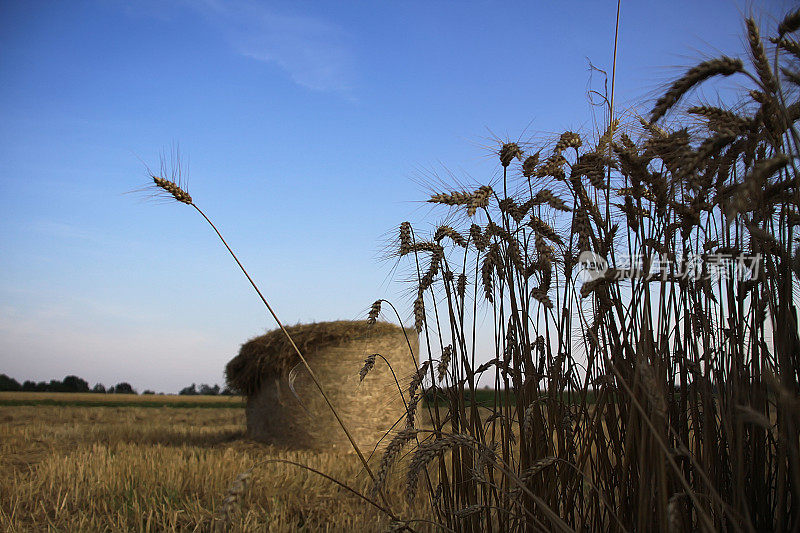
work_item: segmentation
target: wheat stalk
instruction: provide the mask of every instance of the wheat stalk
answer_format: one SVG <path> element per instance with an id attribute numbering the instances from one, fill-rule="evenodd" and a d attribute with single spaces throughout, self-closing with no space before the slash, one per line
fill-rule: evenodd
<path id="1" fill-rule="evenodd" d="M 670 88 L 656 103 L 650 114 L 650 123 L 655 122 L 663 116 L 685 94 L 693 87 L 710 78 L 718 75 L 727 76 L 744 71 L 742 61 L 724 56 L 723 57 L 703 62 L 689 70 L 684 76 L 675 82 Z"/>
<path id="2" fill-rule="evenodd" d="M 220 240 L 233 258 L 264 304 L 272 317 L 276 322 L 294 351 L 307 371 L 309 375 L 349 441 L 371 479 L 374 479 L 374 475 L 365 458 L 356 443 L 350 431 L 331 402 L 315 373 L 312 369 L 277 315 L 218 229 L 209 218 L 192 200 L 188 193 L 173 180 L 160 176 L 153 176 L 155 186 L 169 194 L 177 201 L 191 206 L 202 216 L 215 232 Z M 381 494 L 388 510 L 390 506 L 385 499 L 385 495 Z"/>

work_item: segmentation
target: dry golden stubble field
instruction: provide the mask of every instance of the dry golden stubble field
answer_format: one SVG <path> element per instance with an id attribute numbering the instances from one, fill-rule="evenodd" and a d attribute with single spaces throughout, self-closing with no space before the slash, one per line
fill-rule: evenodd
<path id="1" fill-rule="evenodd" d="M 370 484 L 355 456 L 282 450 L 245 439 L 244 413 L 239 398 L 202 397 L 87 395 L 19 393 L 3 393 L 0 402 L 13 399 L 40 400 L 47 398 L 65 402 L 96 401 L 120 402 L 122 407 L 62 405 L 0 405 L 0 531 L 212 531 L 219 528 L 223 502 L 237 476 L 257 464 L 231 513 L 231 531 L 385 531 L 389 521 L 382 513 L 326 479 L 296 466 L 278 463 L 264 464 L 267 459 L 284 459 L 304 464 L 345 482 L 368 495 Z M 425 499 L 416 500 L 421 507 L 410 514 L 403 497 L 402 476 L 396 476 L 388 482 L 388 497 L 395 510 L 407 515 L 425 516 Z M 231 402 L 232 408 L 137 407 L 131 403 L 164 402 Z M 378 467 L 379 455 L 370 460 Z"/>

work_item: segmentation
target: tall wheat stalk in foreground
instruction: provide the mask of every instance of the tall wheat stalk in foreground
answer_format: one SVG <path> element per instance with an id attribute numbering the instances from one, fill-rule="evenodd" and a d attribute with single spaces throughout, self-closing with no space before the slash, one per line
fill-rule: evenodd
<path id="1" fill-rule="evenodd" d="M 148 167 L 147 172 L 153 181 L 157 194 L 190 206 L 194 208 L 212 228 L 258 295 L 265 306 L 285 336 L 322 396 L 333 415 L 346 435 L 369 477 L 375 482 L 376 479 L 367 461 L 355 441 L 350 431 L 331 402 L 314 372 L 277 315 L 247 271 L 213 222 L 194 202 L 191 196 L 185 189 L 185 185 L 181 183 L 183 170 L 181 166 L 179 154 L 175 148 L 172 155 L 172 164 L 170 169 L 163 155 L 159 173 L 153 173 Z M 223 508 L 225 519 L 228 515 L 230 508 L 237 500 L 236 496 L 244 490 L 244 480 L 250 476 L 251 470 L 239 475 L 226 496 Z M 350 488 L 345 487 L 360 496 L 370 503 L 389 515 L 392 519 L 397 520 L 382 490 L 377 492 L 384 504 L 378 504 Z"/>
<path id="2" fill-rule="evenodd" d="M 698 64 L 669 87 L 646 119 L 630 124 L 613 123 L 589 146 L 577 133 L 567 132 L 548 147 L 527 155 L 517 143 L 503 143 L 498 152 L 503 182 L 435 194 L 428 201 L 448 207 L 450 222 L 422 238 L 408 222 L 401 223 L 396 255 L 409 261 L 415 290 L 414 320 L 429 353 L 411 384 L 407 427 L 394 435 L 383 455 L 376 489 L 394 470 L 403 449 L 410 448 L 410 461 L 404 465 L 409 503 L 417 497 L 419 475 L 431 476 L 426 495 L 442 528 L 458 531 L 684 531 L 797 531 L 800 527 L 800 345 L 795 297 L 800 268 L 800 178 L 797 173 L 800 72 L 800 10 L 781 21 L 768 53 L 756 22 L 745 20 L 751 70 L 740 60 L 723 57 Z M 752 84 L 731 107 L 697 105 L 675 110 L 690 90 L 712 77 L 736 75 Z M 475 341 L 484 315 L 494 328 L 494 352 L 486 362 Z M 477 381 L 490 375 L 495 391 L 491 402 L 478 406 Z M 592 279 L 581 278 L 579 261 L 589 258 L 608 262 Z M 418 427 L 414 414 L 420 398 L 425 398 L 433 428 Z M 671 111 L 671 126 L 656 124 Z"/>

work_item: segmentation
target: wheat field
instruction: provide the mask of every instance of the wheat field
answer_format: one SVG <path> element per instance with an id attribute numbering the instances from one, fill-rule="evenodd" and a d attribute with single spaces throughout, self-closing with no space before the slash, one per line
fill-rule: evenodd
<path id="1" fill-rule="evenodd" d="M 368 482 L 355 456 L 281 450 L 250 441 L 244 437 L 245 419 L 240 398 L 201 397 L 88 395 L 70 394 L 3 393 L 0 403 L 15 399 L 31 402 L 48 398 L 67 403 L 96 400 L 126 402 L 123 407 L 99 407 L 68 405 L 0 405 L 0 531 L 218 531 L 224 512 L 223 503 L 238 475 L 253 469 L 240 494 L 233 494 L 229 523 L 232 531 L 384 531 L 389 523 L 383 514 L 344 489 L 314 473 L 286 463 L 264 463 L 270 459 L 296 461 L 348 483 L 362 492 L 368 492 Z M 177 407 L 184 402 L 231 402 L 232 408 Z M 392 501 L 402 506 L 401 487 L 389 484 L 387 494 Z M 140 407 L 129 405 L 134 402 L 145 404 L 158 401 L 175 403 L 176 407 Z"/>

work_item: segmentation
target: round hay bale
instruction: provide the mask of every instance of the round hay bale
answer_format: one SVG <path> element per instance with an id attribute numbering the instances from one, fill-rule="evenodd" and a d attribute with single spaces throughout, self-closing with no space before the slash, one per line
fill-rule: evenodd
<path id="1" fill-rule="evenodd" d="M 377 356 L 374 366 L 361 382 L 359 373 L 367 356 L 378 353 L 389 361 L 401 387 L 405 388 L 411 375 L 415 372 L 418 353 L 418 333 L 382 321 L 371 325 L 364 321 L 336 321 L 291 326 L 286 328 L 313 370 L 329 398 L 363 452 L 369 452 L 404 413 L 405 409 L 392 372 L 381 358 Z M 246 396 L 247 433 L 250 438 L 275 445 L 324 451 L 352 452 L 352 446 L 280 328 L 243 343 L 239 354 L 226 365 L 226 380 L 229 386 Z"/>

